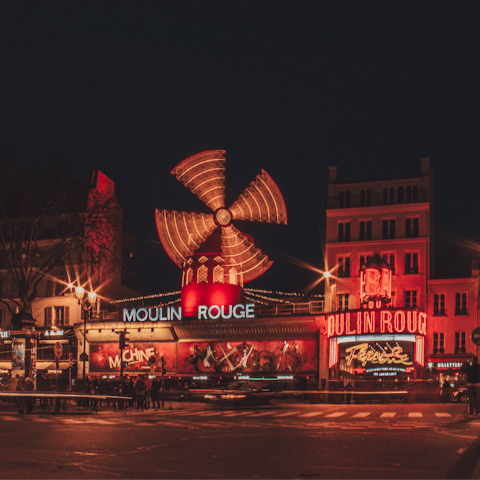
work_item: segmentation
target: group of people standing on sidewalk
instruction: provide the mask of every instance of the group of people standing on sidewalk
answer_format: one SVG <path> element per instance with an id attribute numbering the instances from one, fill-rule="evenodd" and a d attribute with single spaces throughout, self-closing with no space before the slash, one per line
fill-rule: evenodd
<path id="1" fill-rule="evenodd" d="M 465 362 L 461 369 L 461 372 L 466 373 L 466 378 L 467 390 L 469 402 L 469 408 L 468 413 L 480 415 L 480 366 L 478 363 L 478 357 L 473 357 L 471 362 Z"/>
<path id="2" fill-rule="evenodd" d="M 152 407 L 155 409 L 157 404 L 160 409 L 160 401 L 159 397 L 161 390 L 161 384 L 158 378 L 154 377 L 152 381 L 147 375 L 141 375 L 136 378 L 135 383 L 131 377 L 130 377 L 128 386 L 133 383 L 133 395 L 131 395 L 131 404 L 132 408 L 136 403 L 136 408 L 143 410 Z M 130 387 L 129 392 L 130 394 Z"/>

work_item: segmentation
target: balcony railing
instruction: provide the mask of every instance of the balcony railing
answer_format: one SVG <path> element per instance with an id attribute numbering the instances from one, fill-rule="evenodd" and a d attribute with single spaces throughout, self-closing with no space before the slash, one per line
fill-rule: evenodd
<path id="1" fill-rule="evenodd" d="M 328 206 L 329 209 L 352 208 L 375 206 L 398 204 L 422 203 L 428 201 L 428 194 L 427 190 L 420 190 L 413 192 L 409 199 L 406 194 L 400 195 L 400 202 L 397 191 L 394 192 L 393 197 L 390 194 L 386 197 L 383 192 L 372 193 L 370 198 L 366 198 L 359 194 L 349 196 L 347 200 L 345 197 L 341 203 L 339 196 L 329 197 Z"/>

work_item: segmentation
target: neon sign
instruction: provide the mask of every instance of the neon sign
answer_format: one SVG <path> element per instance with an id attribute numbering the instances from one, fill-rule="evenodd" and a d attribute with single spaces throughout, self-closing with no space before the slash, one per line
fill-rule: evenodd
<path id="1" fill-rule="evenodd" d="M 367 311 L 367 310 L 329 315 L 327 318 L 327 329 L 328 337 L 337 336 L 382 333 L 380 334 L 404 333 L 426 335 L 426 323 L 427 317 L 426 313 L 413 310 L 398 310 L 385 309 L 378 311 L 373 310 Z"/>
<path id="2" fill-rule="evenodd" d="M 390 364 L 394 363 L 397 364 L 410 365 L 414 364 L 410 360 L 407 353 L 403 353 L 403 348 L 399 345 L 392 347 L 387 344 L 387 345 L 390 350 L 389 352 L 381 346 L 379 351 L 373 346 L 368 343 L 363 343 L 348 348 L 344 351 L 347 355 L 346 360 L 348 366 L 355 360 L 359 360 L 364 368 L 367 363 L 378 364 Z"/>
<path id="3" fill-rule="evenodd" d="M 133 322 L 137 321 L 141 322 L 150 321 L 154 322 L 159 321 L 167 321 L 182 320 L 182 308 L 168 307 L 156 307 L 154 308 L 124 309 L 123 316 L 124 322 Z M 216 305 L 208 306 L 202 305 L 198 306 L 197 317 L 199 320 L 208 319 L 214 320 L 220 318 L 225 319 L 229 319 L 233 317 L 238 319 L 243 318 L 254 318 L 254 304 L 236 304 L 238 305 L 220 306 Z"/>
<path id="4" fill-rule="evenodd" d="M 4 338 L 9 338 L 10 334 L 10 332 L 8 331 L 0 331 L 0 338 L 6 339 Z"/>

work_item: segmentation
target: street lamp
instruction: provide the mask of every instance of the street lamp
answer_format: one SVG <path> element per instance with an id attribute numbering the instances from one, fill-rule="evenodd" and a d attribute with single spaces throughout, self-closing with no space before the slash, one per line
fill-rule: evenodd
<path id="1" fill-rule="evenodd" d="M 80 286 L 75 288 L 75 294 L 78 300 L 79 305 L 81 305 L 83 313 L 84 319 L 84 330 L 83 353 L 80 358 L 83 362 L 83 378 L 85 378 L 86 370 L 86 362 L 87 358 L 86 349 L 86 338 L 87 318 L 89 316 L 97 296 L 95 292 L 87 292 Z M 84 299 L 86 295 L 87 299 Z"/>

